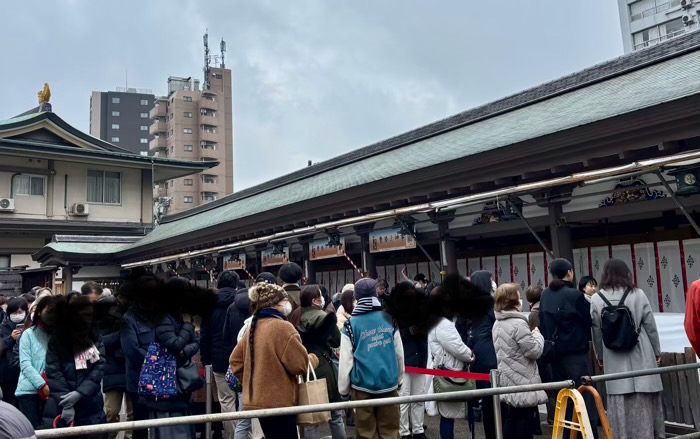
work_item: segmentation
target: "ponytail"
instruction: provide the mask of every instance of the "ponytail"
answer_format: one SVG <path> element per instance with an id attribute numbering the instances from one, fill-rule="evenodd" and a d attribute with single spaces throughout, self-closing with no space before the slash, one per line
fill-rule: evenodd
<path id="1" fill-rule="evenodd" d="M 253 384 L 254 362 L 255 357 L 254 348 L 254 336 L 257 324 L 259 313 L 257 309 L 253 315 L 250 327 L 249 334 L 249 346 L 250 364 L 249 389 L 250 395 L 251 399 L 253 395 Z"/>

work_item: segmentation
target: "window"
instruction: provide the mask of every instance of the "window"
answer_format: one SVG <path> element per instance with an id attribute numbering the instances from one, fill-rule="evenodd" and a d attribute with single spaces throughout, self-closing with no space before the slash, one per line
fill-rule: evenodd
<path id="1" fill-rule="evenodd" d="M 120 129 L 120 125 L 118 124 L 112 124 L 111 127 L 113 130 L 117 130 Z"/>
<path id="2" fill-rule="evenodd" d="M 148 131 L 149 129 L 150 128 L 146 125 L 142 125 L 141 127 L 140 125 L 140 130 L 143 131 Z"/>
<path id="3" fill-rule="evenodd" d="M 120 98 L 118 97 L 112 97 L 111 102 L 112 100 L 112 104 L 119 104 L 120 102 Z"/>
<path id="4" fill-rule="evenodd" d="M 170 146 L 170 152 L 171 154 L 174 153 L 174 146 Z"/>
<path id="5" fill-rule="evenodd" d="M 145 112 L 141 112 L 143 113 L 140 113 L 140 117 L 145 119 L 149 118 L 149 114 Z"/>
<path id="6" fill-rule="evenodd" d="M 223 79 L 223 75 L 221 74 L 217 74 L 219 73 L 213 75 L 215 79 Z"/>
<path id="7" fill-rule="evenodd" d="M 684 26 L 681 18 L 677 18 L 664 24 L 665 30 L 665 34 L 671 36 L 675 36 L 675 35 L 684 31 Z"/>
<path id="8" fill-rule="evenodd" d="M 192 112 L 184 112 L 184 117 L 187 118 L 191 118 L 193 117 Z"/>
<path id="9" fill-rule="evenodd" d="M 186 134 L 192 134 L 193 132 L 191 128 L 184 128 L 183 131 Z"/>
<path id="10" fill-rule="evenodd" d="M 190 96 L 184 96 L 183 99 L 186 102 L 192 102 L 192 97 Z"/>
<path id="11" fill-rule="evenodd" d="M 111 115 L 114 117 L 118 117 L 120 116 L 120 112 L 118 111 L 112 111 Z"/>
<path id="12" fill-rule="evenodd" d="M 8 255 L 0 255 L 0 268 L 9 268 L 10 266 L 10 256 Z"/>
<path id="13" fill-rule="evenodd" d="M 216 129 L 214 127 L 210 126 L 202 126 L 202 132 L 206 133 L 210 133 L 214 134 L 216 133 Z"/>
<path id="14" fill-rule="evenodd" d="M 147 106 L 149 105 L 149 101 L 146 99 L 142 99 L 140 102 L 141 105 Z"/>
<path id="15" fill-rule="evenodd" d="M 187 179 L 184 179 L 184 185 L 187 186 L 193 186 L 193 179 L 189 178 L 185 178 Z"/>
<path id="16" fill-rule="evenodd" d="M 147 138 L 140 138 L 140 143 L 143 144 L 148 144 L 149 142 Z"/>
<path id="17" fill-rule="evenodd" d="M 184 151 L 188 152 L 192 152 L 193 150 L 193 145 L 184 145 Z"/>
<path id="18" fill-rule="evenodd" d="M 121 138 L 115 136 L 111 137 L 111 142 L 116 143 L 117 143 L 121 140 L 119 139 Z"/>
<path id="19" fill-rule="evenodd" d="M 119 204 L 121 201 L 121 174 L 118 172 L 104 171 L 88 170 L 87 181 L 87 202 L 92 203 Z"/>
<path id="20" fill-rule="evenodd" d="M 202 175 L 202 179 L 203 183 L 210 184 L 215 184 L 216 182 L 216 176 L 212 175 Z"/>
<path id="21" fill-rule="evenodd" d="M 213 201 L 217 199 L 217 193 L 213 192 L 203 192 L 201 193 L 202 201 Z"/>
<path id="22" fill-rule="evenodd" d="M 212 150 L 216 150 L 216 144 L 212 143 L 204 142 L 201 143 L 201 148 L 203 149 Z"/>
<path id="23" fill-rule="evenodd" d="M 14 179 L 15 186 L 14 193 L 15 195 L 36 196 L 44 196 L 44 177 L 19 175 Z"/>
<path id="24" fill-rule="evenodd" d="M 183 202 L 187 204 L 189 204 L 193 203 L 193 197 L 191 196 L 184 196 Z"/>
<path id="25" fill-rule="evenodd" d="M 205 100 L 211 101 L 215 101 L 215 98 L 212 96 L 205 96 Z"/>

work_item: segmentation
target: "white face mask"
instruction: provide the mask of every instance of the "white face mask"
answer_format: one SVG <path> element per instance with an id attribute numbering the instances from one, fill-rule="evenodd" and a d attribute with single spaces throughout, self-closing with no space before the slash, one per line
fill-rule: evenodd
<path id="1" fill-rule="evenodd" d="M 492 296 L 495 295 L 496 291 L 498 287 L 495 281 L 491 280 L 492 292 L 491 291 Z"/>
<path id="2" fill-rule="evenodd" d="M 288 316 L 292 311 L 292 304 L 289 302 L 285 302 L 283 305 L 283 311 L 282 311 L 285 316 Z"/>
<path id="3" fill-rule="evenodd" d="M 26 313 L 24 312 L 20 312 L 22 313 L 14 313 L 10 315 L 10 321 L 15 324 L 24 322 L 26 317 Z"/>
<path id="4" fill-rule="evenodd" d="M 321 303 L 320 308 L 323 310 L 324 309 L 326 304 L 325 302 L 325 298 L 322 296 L 320 297 Z"/>

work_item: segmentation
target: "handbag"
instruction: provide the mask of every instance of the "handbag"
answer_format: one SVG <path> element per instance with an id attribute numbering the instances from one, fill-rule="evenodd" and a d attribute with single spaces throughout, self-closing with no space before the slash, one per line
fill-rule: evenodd
<path id="1" fill-rule="evenodd" d="M 201 376 L 197 365 L 189 360 L 184 366 L 177 368 L 176 374 L 177 376 L 177 386 L 179 393 L 185 394 L 192 393 L 197 390 L 201 389 L 204 385 L 204 381 Z"/>
<path id="2" fill-rule="evenodd" d="M 242 384 L 238 378 L 234 375 L 230 366 L 228 366 L 227 371 L 225 375 L 225 380 L 230 389 L 235 392 L 240 393 L 242 392 Z"/>
<path id="3" fill-rule="evenodd" d="M 310 363 L 307 365 L 307 375 L 305 383 L 299 376 L 299 397 L 298 406 L 308 405 L 327 404 L 329 403 L 326 378 L 317 379 L 315 372 Z M 331 418 L 331 414 L 328 410 L 324 412 L 319 412 L 299 414 L 297 418 L 297 424 L 304 427 L 325 424 L 329 422 Z M 309 379 L 311 374 L 314 380 Z"/>
<path id="4" fill-rule="evenodd" d="M 165 347 L 161 346 L 155 339 L 155 330 L 153 330 L 153 340 L 149 346 L 140 372 L 137 391 L 140 396 L 149 397 L 157 399 L 166 399 L 177 396 L 178 392 L 177 387 L 177 379 L 176 375 L 177 369 L 175 357 Z"/>
<path id="5" fill-rule="evenodd" d="M 434 376 L 433 379 L 433 387 L 435 393 L 445 393 L 461 391 L 476 390 L 476 381 L 471 379 Z M 443 366 L 438 366 L 437 370 L 448 370 Z M 469 368 L 468 367 L 463 371 L 468 372 Z"/>

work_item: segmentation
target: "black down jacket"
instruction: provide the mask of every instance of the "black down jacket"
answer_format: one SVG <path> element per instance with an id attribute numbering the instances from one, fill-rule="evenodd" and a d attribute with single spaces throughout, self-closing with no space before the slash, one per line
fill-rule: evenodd
<path id="1" fill-rule="evenodd" d="M 212 365 L 213 372 L 224 374 L 227 370 L 231 353 L 236 344 L 224 338 L 224 328 L 227 316 L 228 307 L 233 304 L 236 297 L 236 290 L 226 287 L 217 290 L 217 301 L 215 309 L 209 317 L 203 321 L 201 329 L 200 340 L 201 356 L 203 365 Z"/>
<path id="2" fill-rule="evenodd" d="M 59 343 L 56 337 L 52 337 L 49 342 L 46 358 L 46 373 L 51 395 L 45 406 L 42 424 L 46 427 L 50 427 L 57 416 L 61 414 L 63 409 L 58 405 L 62 397 L 72 391 L 77 391 L 83 396 L 75 406 L 75 426 L 101 424 L 106 423 L 101 386 L 105 364 L 105 349 L 101 338 L 97 338 L 94 343 L 100 353 L 100 360 L 93 364 L 88 364 L 88 368 L 83 370 L 76 370 L 74 353 L 72 347 L 66 348 Z M 106 438 L 107 434 L 99 435 L 83 436 L 91 438 Z"/>

